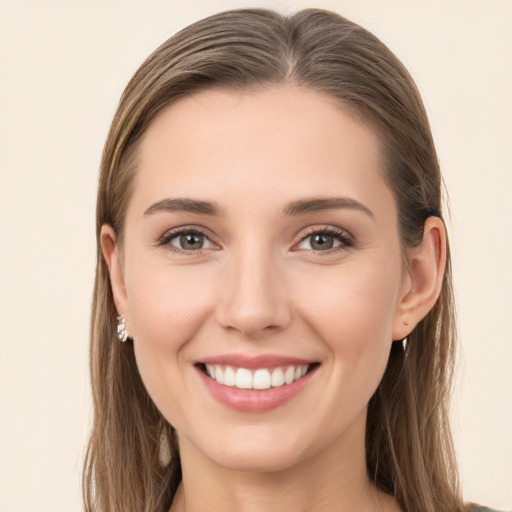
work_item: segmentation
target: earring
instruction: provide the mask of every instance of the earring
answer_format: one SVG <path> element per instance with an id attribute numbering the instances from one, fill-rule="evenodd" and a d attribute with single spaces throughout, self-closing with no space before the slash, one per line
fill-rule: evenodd
<path id="1" fill-rule="evenodd" d="M 126 322 L 123 316 L 119 315 L 118 317 L 117 315 L 117 339 L 122 342 L 126 342 L 129 336 L 127 331 L 126 330 Z"/>
<path id="2" fill-rule="evenodd" d="M 406 351 L 408 339 L 407 340 L 407 335 L 402 341 L 402 347 L 404 352 Z M 410 325 L 409 324 L 408 320 L 404 320 L 403 323 L 406 326 Z"/>

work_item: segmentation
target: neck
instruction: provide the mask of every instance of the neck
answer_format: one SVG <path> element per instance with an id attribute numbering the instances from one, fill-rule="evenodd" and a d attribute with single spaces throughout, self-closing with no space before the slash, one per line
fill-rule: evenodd
<path id="1" fill-rule="evenodd" d="M 364 423 L 362 428 L 354 428 L 341 439 L 325 447 L 321 451 L 279 471 L 266 472 L 256 471 L 244 471 L 223 467 L 207 458 L 185 439 L 180 439 L 183 479 L 172 506 L 170 512 L 201 512 L 205 510 L 212 512 L 276 512 L 286 510 L 297 512 L 331 512 L 344 511 L 379 512 L 398 511 L 394 499 L 378 491 L 369 481 L 366 470 L 364 428 Z"/>

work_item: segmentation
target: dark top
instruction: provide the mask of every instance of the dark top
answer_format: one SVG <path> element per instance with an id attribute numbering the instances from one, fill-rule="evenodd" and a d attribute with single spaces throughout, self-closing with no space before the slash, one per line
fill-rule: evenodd
<path id="1" fill-rule="evenodd" d="M 499 512 L 499 511 L 482 506 L 477 505 L 473 505 L 472 509 L 472 512 Z"/>

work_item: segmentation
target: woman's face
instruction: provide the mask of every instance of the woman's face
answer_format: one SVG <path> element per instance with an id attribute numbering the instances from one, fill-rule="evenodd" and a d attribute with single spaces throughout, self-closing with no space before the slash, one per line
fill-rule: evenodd
<path id="1" fill-rule="evenodd" d="M 367 405 L 385 370 L 392 340 L 401 336 L 400 303 L 411 284 L 402 264 L 396 209 L 392 193 L 383 181 L 378 141 L 369 129 L 346 115 L 329 97 L 297 87 L 282 87 L 251 93 L 205 91 L 176 102 L 159 115 L 143 137 L 132 195 L 127 212 L 123 250 L 114 261 L 114 292 L 118 309 L 126 318 L 127 329 L 134 340 L 136 360 L 146 388 L 161 413 L 177 429 L 182 446 L 223 467 L 248 470 L 280 470 L 320 454 L 364 446 L 364 429 Z"/>

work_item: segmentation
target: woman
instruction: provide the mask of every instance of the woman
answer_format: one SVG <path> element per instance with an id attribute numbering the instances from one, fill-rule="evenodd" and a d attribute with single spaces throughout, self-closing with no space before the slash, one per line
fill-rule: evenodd
<path id="1" fill-rule="evenodd" d="M 265 9 L 226 12 L 193 24 L 167 41 L 148 58 L 126 87 L 108 136 L 102 160 L 97 212 L 98 258 L 92 317 L 91 368 L 95 416 L 84 476 L 86 510 L 208 511 L 223 510 L 363 510 L 452 512 L 466 510 L 459 493 L 446 407 L 455 346 L 449 251 L 440 205 L 441 177 L 426 115 L 413 81 L 394 55 L 370 33 L 333 13 L 309 9 L 287 18 Z"/>

